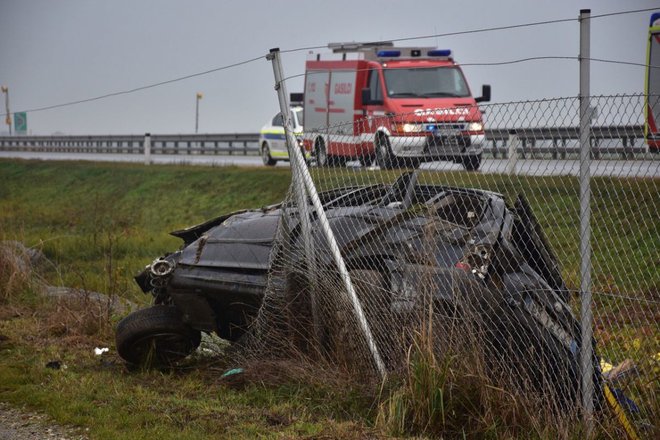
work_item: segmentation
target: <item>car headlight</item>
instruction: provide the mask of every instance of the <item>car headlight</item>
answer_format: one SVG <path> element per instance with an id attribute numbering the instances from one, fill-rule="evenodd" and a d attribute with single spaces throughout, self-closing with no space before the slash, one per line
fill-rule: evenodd
<path id="1" fill-rule="evenodd" d="M 483 131 L 483 123 L 481 122 L 469 122 L 467 126 L 467 131 L 474 131 L 478 132 L 479 131 Z"/>

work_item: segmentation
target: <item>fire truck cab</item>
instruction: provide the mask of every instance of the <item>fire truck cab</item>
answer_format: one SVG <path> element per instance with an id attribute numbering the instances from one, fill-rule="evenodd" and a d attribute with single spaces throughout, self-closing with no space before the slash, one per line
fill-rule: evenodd
<path id="1" fill-rule="evenodd" d="M 447 160 L 462 164 L 467 170 L 479 169 L 485 139 L 482 113 L 476 103 L 490 101 L 490 85 L 483 85 L 481 97 L 474 98 L 459 66 L 454 62 L 451 51 L 427 47 L 394 47 L 392 42 L 368 43 L 329 43 L 332 54 L 312 54 L 306 63 L 304 98 L 304 141 L 306 149 L 314 153 L 318 166 L 342 166 L 349 160 L 359 160 L 364 166 L 374 162 L 382 168 L 387 169 L 403 166 L 415 166 L 424 161 Z"/>

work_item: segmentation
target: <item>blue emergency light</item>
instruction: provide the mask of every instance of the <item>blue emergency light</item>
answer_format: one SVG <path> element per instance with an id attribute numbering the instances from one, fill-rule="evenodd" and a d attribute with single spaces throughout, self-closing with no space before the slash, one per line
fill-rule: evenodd
<path id="1" fill-rule="evenodd" d="M 660 12 L 656 12 L 651 15 L 650 24 L 650 26 L 653 26 L 653 23 L 658 19 L 660 19 Z"/>
<path id="2" fill-rule="evenodd" d="M 392 58 L 393 57 L 399 57 L 401 54 L 401 52 L 396 50 L 384 50 L 377 52 L 377 56 L 380 57 Z"/>
<path id="3" fill-rule="evenodd" d="M 438 49 L 434 50 L 431 50 L 427 52 L 427 56 L 434 57 L 449 57 L 451 54 L 451 50 L 447 49 L 442 50 Z"/>

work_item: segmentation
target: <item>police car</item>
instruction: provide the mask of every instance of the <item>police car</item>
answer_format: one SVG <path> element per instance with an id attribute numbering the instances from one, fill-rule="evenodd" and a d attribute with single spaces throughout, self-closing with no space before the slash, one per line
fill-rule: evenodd
<path id="1" fill-rule="evenodd" d="M 282 113 L 280 112 L 275 115 L 272 119 L 263 126 L 260 132 L 259 144 L 260 152 L 264 165 L 273 166 L 279 161 L 289 161 L 289 156 L 287 148 Z M 292 106 L 290 112 L 290 114 L 293 125 L 293 131 L 299 147 L 303 148 L 302 136 L 303 132 L 303 108 L 300 106 Z M 310 152 L 302 150 L 307 161 L 311 158 Z"/>

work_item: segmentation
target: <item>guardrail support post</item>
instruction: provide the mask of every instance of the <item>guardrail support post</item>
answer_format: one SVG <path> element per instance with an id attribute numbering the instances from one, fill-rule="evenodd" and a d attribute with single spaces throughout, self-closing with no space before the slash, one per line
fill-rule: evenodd
<path id="1" fill-rule="evenodd" d="M 145 133 L 144 142 L 144 161 L 145 165 L 150 165 L 151 161 L 151 137 L 150 133 Z"/>
<path id="2" fill-rule="evenodd" d="M 515 132 L 510 134 L 508 141 L 508 158 L 506 170 L 507 174 L 512 175 L 516 175 L 516 166 L 518 155 L 518 149 L 520 142 L 520 140 Z"/>

